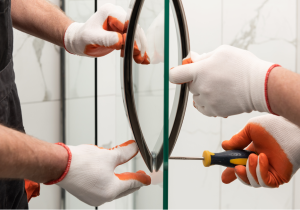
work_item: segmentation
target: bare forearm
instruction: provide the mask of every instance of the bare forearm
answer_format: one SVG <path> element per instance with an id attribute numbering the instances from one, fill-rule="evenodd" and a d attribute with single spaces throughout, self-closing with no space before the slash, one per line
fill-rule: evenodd
<path id="1" fill-rule="evenodd" d="M 67 28 L 72 22 L 59 8 L 45 0 L 12 0 L 12 6 L 11 13 L 13 24 L 15 28 L 22 31 L 50 42 L 63 47 L 63 41 L 64 33 Z"/>
<path id="2" fill-rule="evenodd" d="M 269 77 L 268 84 L 268 97 L 271 108 L 273 112 L 279 115 L 284 117 L 294 123 L 300 126 L 300 75 L 286 69 L 278 67 L 272 70 Z"/>
<path id="3" fill-rule="evenodd" d="M 37 182 L 42 183 L 53 180 L 58 179 L 63 173 L 65 169 L 67 164 L 68 156 L 67 151 L 62 147 L 58 145 L 53 144 L 42 141 L 30 136 L 14 130 L 5 127 L 0 125 L 0 172 L 0 178 L 5 178 L 28 179 Z"/>

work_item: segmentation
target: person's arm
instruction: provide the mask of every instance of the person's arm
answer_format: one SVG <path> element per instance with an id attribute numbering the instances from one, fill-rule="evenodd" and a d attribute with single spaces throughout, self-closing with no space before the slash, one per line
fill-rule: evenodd
<path id="1" fill-rule="evenodd" d="M 28 179 L 40 183 L 44 183 L 49 181 L 58 179 L 62 175 L 66 168 L 68 159 L 68 154 L 66 149 L 61 146 L 42 141 L 28 135 L 0 125 L 0 172 L 0 178 L 5 178 Z"/>
<path id="2" fill-rule="evenodd" d="M 69 25 L 73 22 L 65 15 L 61 9 L 56 6 L 45 0 L 12 0 L 11 5 L 11 14 L 14 28 L 40 38 L 46 40 L 59 46 L 64 47 L 63 40 L 64 34 Z"/>
<path id="3" fill-rule="evenodd" d="M 100 7 L 97 12 L 90 17 L 85 23 L 80 23 L 74 22 L 67 17 L 59 8 L 45 0 L 12 0 L 12 6 L 11 13 L 13 24 L 15 28 L 32 35 L 48 41 L 65 48 L 69 53 L 82 56 L 97 57 L 104 56 L 115 50 L 120 50 L 124 48 L 124 44 L 126 37 L 126 33 L 127 29 L 125 25 L 127 14 L 125 10 L 119 6 L 111 4 L 106 4 Z M 149 64 L 150 60 L 146 52 L 147 48 L 146 38 L 143 29 L 138 27 L 135 38 L 136 36 L 133 58 L 138 63 L 145 64 Z"/>
<path id="4" fill-rule="evenodd" d="M 48 185 L 55 184 L 65 189 L 70 193 L 82 201 L 92 206 L 98 206 L 102 204 L 127 195 L 151 183 L 151 178 L 143 171 L 137 171 L 136 173 L 128 172 L 119 174 L 115 173 L 115 168 L 120 165 L 127 162 L 138 154 L 138 146 L 134 140 L 130 140 L 122 144 L 110 149 L 100 148 L 94 145 L 87 145 L 71 146 L 51 144 L 14 130 L 0 125 L 0 178 L 19 179 L 26 179 L 41 183 Z"/>
<path id="5" fill-rule="evenodd" d="M 272 70 L 269 77 L 268 84 L 268 97 L 271 108 L 272 111 L 278 115 L 282 116 L 294 123 L 300 126 L 300 91 L 299 93 L 300 87 L 300 75 L 288 70 L 281 67 L 277 67 Z"/>
<path id="6" fill-rule="evenodd" d="M 266 61 L 260 59 L 250 52 L 230 46 L 223 45 L 211 52 L 200 55 L 191 51 L 187 58 L 183 61 L 183 65 L 170 69 L 170 82 L 178 84 L 188 83 L 190 91 L 194 96 L 194 107 L 203 114 L 209 116 L 217 116 L 226 117 L 242 113 L 249 113 L 253 111 L 266 112 L 282 116 L 294 123 L 300 126 L 300 96 L 299 92 L 300 88 L 300 75 L 283 68 L 276 64 Z"/>

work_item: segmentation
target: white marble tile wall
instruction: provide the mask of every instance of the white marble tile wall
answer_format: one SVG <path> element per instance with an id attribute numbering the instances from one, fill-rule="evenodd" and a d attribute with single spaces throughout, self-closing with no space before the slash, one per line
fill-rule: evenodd
<path id="1" fill-rule="evenodd" d="M 193 1 L 183 0 L 189 27 L 191 43 L 191 49 L 199 53 L 208 52 L 223 44 L 227 44 L 249 50 L 262 59 L 277 63 L 295 72 L 299 58 L 297 51 L 297 25 L 299 21 L 297 13 L 298 0 L 235 0 Z M 267 208 L 300 208 L 298 198 L 300 192 L 299 188 L 300 178 L 299 174 L 289 183 L 277 189 L 256 189 L 245 186 L 237 181 L 228 185 L 221 183 L 220 178 L 223 169 L 214 167 L 204 169 L 199 162 L 199 167 L 195 167 L 194 163 L 176 163 L 171 160 L 170 165 L 169 188 L 170 198 L 169 203 L 172 208 L 220 208 L 224 209 L 235 208 L 241 209 L 246 208 L 256 209 Z M 180 136 L 173 155 L 201 155 L 202 150 L 221 151 L 220 142 L 228 139 L 242 128 L 250 118 L 263 114 L 257 112 L 235 116 L 224 119 L 206 117 L 195 111 L 192 106 L 192 99 L 191 97 Z"/>
<path id="2" fill-rule="evenodd" d="M 45 141 L 53 143 L 61 141 L 60 106 L 60 48 L 52 44 L 14 29 L 14 49 L 13 54 L 14 64 L 14 68 L 16 76 L 16 82 L 21 103 L 24 125 L 26 133 Z M 35 209 L 43 209 L 41 208 L 55 209 L 60 208 L 60 188 L 57 186 L 46 186 L 42 184 L 41 189 L 40 196 L 31 200 L 28 207 Z M 49 0 L 56 5 L 59 5 L 59 0 Z"/>
<path id="3" fill-rule="evenodd" d="M 222 36 L 224 44 L 228 44 L 248 50 L 252 52 L 262 59 L 279 64 L 295 72 L 296 58 L 296 0 L 261 0 L 251 1 L 229 0 L 223 0 L 223 31 Z M 278 189 L 255 189 L 247 187 L 237 181 L 232 184 L 228 185 L 221 184 L 221 208 L 293 208 L 293 189 L 294 181 L 282 186 Z M 249 119 L 255 116 L 264 114 L 255 112 L 248 114 L 244 114 L 227 118 L 222 120 L 222 140 L 228 139 L 233 135 L 243 128 Z"/>

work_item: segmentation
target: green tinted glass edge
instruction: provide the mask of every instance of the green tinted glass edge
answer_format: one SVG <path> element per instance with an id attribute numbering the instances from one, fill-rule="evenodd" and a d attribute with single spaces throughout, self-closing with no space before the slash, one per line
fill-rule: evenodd
<path id="1" fill-rule="evenodd" d="M 168 209 L 168 170 L 169 148 L 169 0 L 165 0 L 164 5 L 165 9 L 164 16 L 164 66 L 164 119 L 163 150 L 163 209 Z"/>

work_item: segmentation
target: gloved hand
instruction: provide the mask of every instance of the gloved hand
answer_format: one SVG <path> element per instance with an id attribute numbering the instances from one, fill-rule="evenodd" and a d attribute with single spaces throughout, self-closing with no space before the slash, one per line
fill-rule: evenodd
<path id="1" fill-rule="evenodd" d="M 183 61 L 184 65 L 176 67 L 170 70 L 170 82 L 178 84 L 189 83 L 189 90 L 193 93 L 194 105 L 196 109 L 205 115 L 210 116 L 218 116 L 225 117 L 246 112 L 256 111 L 272 113 L 268 102 L 267 87 L 268 76 L 270 72 L 274 67 L 279 66 L 269 62 L 261 60 L 249 51 L 239 49 L 234 47 L 224 45 L 211 52 L 200 55 L 194 52 L 190 52 L 189 56 Z"/>
<path id="2" fill-rule="evenodd" d="M 60 179 L 45 184 L 53 184 L 55 183 L 82 201 L 92 206 L 98 206 L 102 204 L 127 195 L 151 183 L 151 178 L 143 171 L 139 171 L 135 173 L 128 173 L 117 174 L 113 172 L 117 166 L 127 162 L 135 156 L 138 152 L 138 147 L 133 139 L 111 149 L 106 149 L 91 145 L 68 146 L 61 144 L 63 146 L 69 151 L 69 163 L 67 169 Z"/>
<path id="3" fill-rule="evenodd" d="M 126 33 L 126 28 L 124 26 L 126 18 L 126 13 L 122 7 L 108 3 L 99 8 L 99 10 L 94 14 L 84 23 L 79 23 L 75 22 L 70 25 L 67 29 L 65 33 L 64 40 L 64 44 L 65 48 L 68 52 L 82 56 L 99 57 L 103 56 L 108 54 L 114 50 L 119 50 L 124 48 Z M 150 62 L 146 52 L 147 45 L 145 35 L 143 29 L 138 26 L 138 29 L 136 33 L 135 40 L 136 41 L 135 48 L 134 58 L 137 63 L 148 64 Z"/>
<path id="4" fill-rule="evenodd" d="M 255 187 L 262 187 L 275 188 L 285 183 L 288 183 L 300 166 L 300 143 L 299 139 L 300 135 L 300 128 L 282 117 L 271 115 L 265 115 L 250 119 L 245 128 L 235 135 L 230 140 L 222 142 L 222 146 L 224 150 L 243 149 L 247 146 L 246 150 L 254 151 L 258 154 L 251 154 L 248 159 L 246 166 L 247 167 L 239 165 L 234 168 L 229 168 L 225 169 L 222 175 L 222 181 L 227 184 L 238 178 L 243 183 Z"/>

